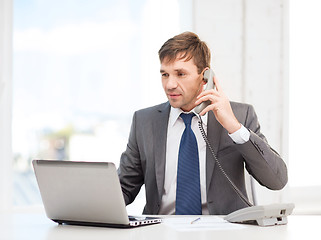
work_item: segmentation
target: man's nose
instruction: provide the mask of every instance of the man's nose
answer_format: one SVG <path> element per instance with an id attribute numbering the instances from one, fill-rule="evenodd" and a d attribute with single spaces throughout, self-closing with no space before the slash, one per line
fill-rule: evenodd
<path id="1" fill-rule="evenodd" d="M 171 76 L 167 78 L 169 79 L 168 80 L 166 84 L 166 88 L 169 89 L 173 89 L 177 88 L 178 82 L 177 84 L 177 79 L 175 77 Z"/>

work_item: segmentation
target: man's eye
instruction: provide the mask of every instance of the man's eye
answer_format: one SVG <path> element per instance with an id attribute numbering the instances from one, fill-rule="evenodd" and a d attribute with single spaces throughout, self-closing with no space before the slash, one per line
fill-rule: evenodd
<path id="1" fill-rule="evenodd" d="M 185 73 L 181 72 L 179 72 L 178 75 L 179 76 L 181 77 L 187 75 Z"/>
<path id="2" fill-rule="evenodd" d="M 161 76 L 164 77 L 168 77 L 170 75 L 167 73 L 162 73 Z"/>

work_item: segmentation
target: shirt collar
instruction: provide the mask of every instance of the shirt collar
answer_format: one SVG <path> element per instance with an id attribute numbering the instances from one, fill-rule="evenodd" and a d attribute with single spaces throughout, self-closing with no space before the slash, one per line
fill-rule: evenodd
<path id="1" fill-rule="evenodd" d="M 185 112 L 181 109 L 179 108 L 175 108 L 171 107 L 170 111 L 169 122 L 169 126 L 173 126 L 175 124 L 181 113 L 189 113 L 193 112 L 197 117 L 202 119 L 203 124 L 206 126 L 207 124 L 208 113 L 207 113 L 203 116 L 201 116 L 194 111 L 194 109 L 189 112 Z"/>

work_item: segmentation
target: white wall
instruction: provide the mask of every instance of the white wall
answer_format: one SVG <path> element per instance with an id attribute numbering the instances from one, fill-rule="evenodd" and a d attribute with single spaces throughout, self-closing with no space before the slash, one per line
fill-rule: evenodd
<path id="1" fill-rule="evenodd" d="M 288 95 L 288 60 L 287 56 L 288 40 L 288 0 L 214 0 L 194 0 L 194 31 L 199 34 L 200 38 L 208 43 L 212 51 L 212 65 L 226 93 L 231 100 L 245 102 L 254 105 L 257 114 L 261 125 L 261 129 L 270 143 L 283 157 L 287 162 L 288 154 L 287 123 Z M 258 202 L 263 204 L 283 200 L 281 192 L 273 192 L 257 186 Z"/>
<path id="2" fill-rule="evenodd" d="M 0 3 L 0 211 L 9 211 L 11 204 L 11 191 L 12 187 L 11 180 L 12 164 L 11 141 L 11 91 L 12 87 L 11 80 L 12 51 L 12 0 L 1 0 Z"/>

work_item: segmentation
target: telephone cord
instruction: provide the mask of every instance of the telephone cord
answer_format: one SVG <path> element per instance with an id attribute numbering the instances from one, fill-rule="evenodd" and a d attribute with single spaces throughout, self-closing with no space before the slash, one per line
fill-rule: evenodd
<path id="1" fill-rule="evenodd" d="M 217 165 L 222 173 L 228 181 L 232 187 L 233 189 L 244 203 L 250 207 L 251 206 L 253 206 L 240 190 L 238 188 L 230 178 L 225 171 L 221 165 L 220 162 L 216 156 L 216 155 L 207 137 L 204 129 L 203 126 L 201 117 L 199 117 L 200 121 L 198 121 L 199 128 L 201 132 L 202 136 L 206 143 Z"/>

